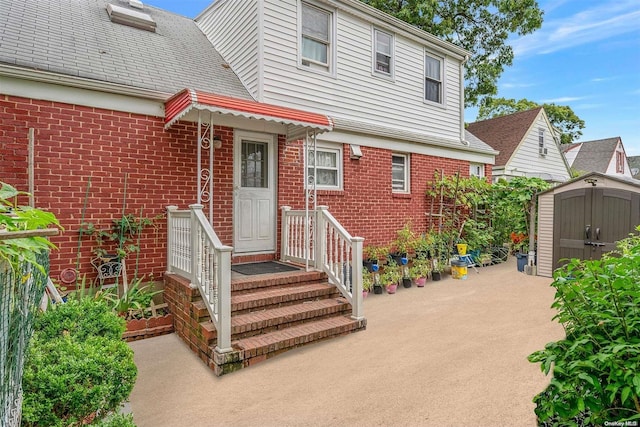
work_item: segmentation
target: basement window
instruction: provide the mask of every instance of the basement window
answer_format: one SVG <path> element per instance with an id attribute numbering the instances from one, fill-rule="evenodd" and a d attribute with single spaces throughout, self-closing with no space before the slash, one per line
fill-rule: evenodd
<path id="1" fill-rule="evenodd" d="M 112 22 L 140 29 L 151 32 L 156 32 L 156 23 L 149 14 L 143 12 L 112 4 L 108 4 L 107 9 L 111 22 Z"/>

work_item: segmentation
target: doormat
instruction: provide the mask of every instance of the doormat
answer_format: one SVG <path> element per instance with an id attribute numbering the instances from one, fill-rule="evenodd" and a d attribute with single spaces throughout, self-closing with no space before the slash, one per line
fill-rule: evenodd
<path id="1" fill-rule="evenodd" d="M 270 261 L 268 262 L 264 262 L 240 264 L 236 264 L 232 265 L 231 270 L 238 273 L 245 275 L 254 275 L 276 273 L 286 272 L 299 270 L 299 268 L 275 262 Z"/>

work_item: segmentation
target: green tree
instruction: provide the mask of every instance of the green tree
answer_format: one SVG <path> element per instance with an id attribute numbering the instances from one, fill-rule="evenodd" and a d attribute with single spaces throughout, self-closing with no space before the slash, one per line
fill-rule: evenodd
<path id="1" fill-rule="evenodd" d="M 531 33 L 541 27 L 544 14 L 535 0 L 361 0 L 366 3 L 436 36 L 453 43 L 471 52 L 471 57 L 466 63 L 465 106 L 477 105 L 484 96 L 491 96 L 497 94 L 497 81 L 506 66 L 512 65 L 514 55 L 512 47 L 506 42 L 511 34 L 523 35 Z"/>
<path id="2" fill-rule="evenodd" d="M 533 101 L 526 99 L 517 100 L 513 99 L 486 97 L 481 101 L 478 113 L 477 120 L 483 120 L 511 114 L 536 108 L 543 107 L 551 123 L 557 130 L 561 132 L 561 144 L 569 144 L 580 138 L 582 134 L 581 130 L 585 127 L 585 122 L 577 116 L 569 106 L 564 106 L 553 103 L 549 103 L 539 104 Z"/>

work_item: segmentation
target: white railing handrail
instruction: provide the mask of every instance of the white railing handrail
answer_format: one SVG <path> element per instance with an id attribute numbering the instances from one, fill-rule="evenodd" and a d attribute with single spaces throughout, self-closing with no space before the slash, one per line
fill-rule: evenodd
<path id="1" fill-rule="evenodd" d="M 223 245 L 202 211 L 203 206 L 198 204 L 189 205 L 190 211 L 178 211 L 174 205 L 167 208 L 168 226 L 168 252 L 167 272 L 182 273 L 191 280 L 190 286 L 198 289 L 217 331 L 217 344 L 216 351 L 223 353 L 231 351 L 231 257 L 232 247 Z"/>
<path id="2" fill-rule="evenodd" d="M 326 206 L 318 206 L 315 211 L 306 216 L 306 212 L 302 210 L 295 211 L 286 206 L 282 208 L 282 223 L 281 260 L 294 262 L 309 261 L 317 269 L 326 273 L 330 282 L 336 287 L 352 306 L 352 317 L 356 319 L 363 319 L 362 270 L 363 245 L 364 239 L 360 237 L 354 237 L 335 219 Z M 300 220 L 303 216 L 306 220 L 301 224 L 312 229 L 312 242 L 300 242 L 297 238 L 292 238 L 291 234 L 300 235 Z M 304 254 L 305 259 L 300 257 Z"/>

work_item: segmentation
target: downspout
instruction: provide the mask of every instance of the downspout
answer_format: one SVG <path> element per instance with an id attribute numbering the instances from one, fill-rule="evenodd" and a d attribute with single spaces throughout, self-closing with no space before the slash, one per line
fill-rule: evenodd
<path id="1" fill-rule="evenodd" d="M 464 80 L 464 65 L 468 60 L 470 56 L 466 55 L 460 65 L 459 71 L 461 88 L 460 95 L 460 139 L 463 144 L 468 145 L 468 143 L 465 139 L 465 122 L 464 117 L 465 103 Z"/>

